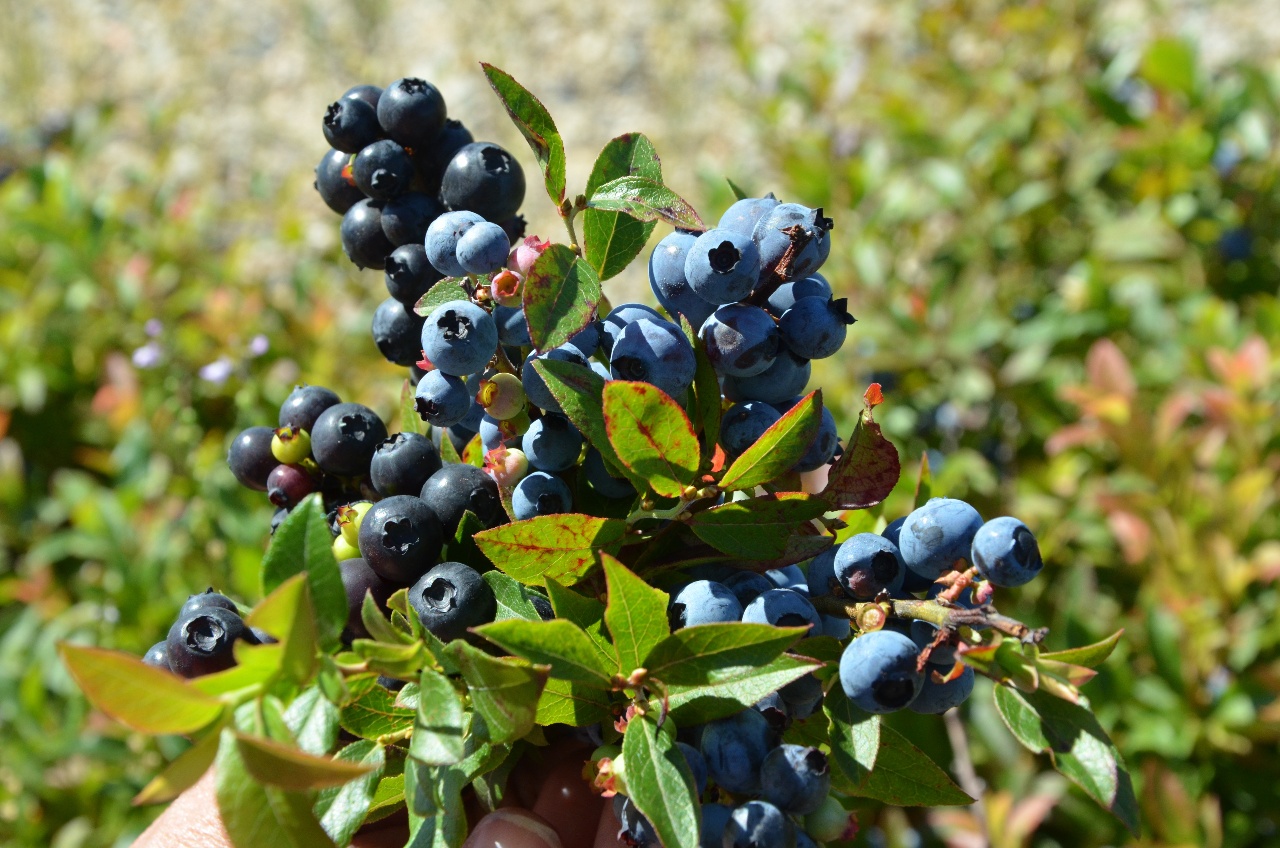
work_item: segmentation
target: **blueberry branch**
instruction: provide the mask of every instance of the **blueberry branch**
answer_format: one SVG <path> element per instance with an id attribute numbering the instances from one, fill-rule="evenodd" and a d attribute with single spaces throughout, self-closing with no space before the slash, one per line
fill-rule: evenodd
<path id="1" fill-rule="evenodd" d="M 578 211 L 574 203 L 566 198 L 561 204 L 559 208 L 559 212 L 565 224 L 569 236 L 570 246 L 573 251 L 580 256 L 582 253 L 574 227 L 574 220 Z"/>
<path id="2" fill-rule="evenodd" d="M 858 621 L 864 612 L 874 607 L 882 609 L 887 605 L 892 615 L 899 618 L 924 621 L 946 630 L 954 631 L 961 627 L 969 627 L 975 629 L 993 629 L 1005 635 L 1038 644 L 1047 636 L 1047 628 L 1031 628 L 1021 622 L 1000 614 L 989 604 L 971 609 L 943 604 L 930 600 L 889 600 L 882 603 L 872 602 L 853 602 L 831 597 L 819 597 L 810 599 L 818 611 L 830 615 L 845 615 L 853 621 Z"/>

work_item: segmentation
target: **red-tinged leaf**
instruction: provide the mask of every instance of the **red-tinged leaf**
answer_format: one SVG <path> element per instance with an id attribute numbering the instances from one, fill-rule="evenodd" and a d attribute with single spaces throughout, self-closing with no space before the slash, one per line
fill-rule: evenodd
<path id="1" fill-rule="evenodd" d="M 625 520 L 601 518 L 578 514 L 567 513 L 539 516 L 477 533 L 474 538 L 481 551 L 505 573 L 523 583 L 536 584 L 548 578 L 567 584 L 574 582 L 599 560 L 599 552 L 616 548 L 624 538 L 626 527 Z"/>
<path id="2" fill-rule="evenodd" d="M 566 157 L 562 139 L 548 111 L 539 99 L 521 85 L 508 73 L 490 64 L 481 62 L 482 67 L 491 86 L 503 104 L 512 120 L 526 140 L 534 154 L 543 174 L 545 188 L 552 202 L 558 206 L 565 198 Z"/>
<path id="3" fill-rule="evenodd" d="M 607 436 L 628 476 L 639 491 L 650 489 L 662 497 L 678 497 L 697 474 L 700 460 L 700 447 L 689 418 L 676 402 L 657 387 L 647 383 L 615 380 L 606 383 L 602 391 L 603 409 Z"/>
<path id="4" fill-rule="evenodd" d="M 750 490 L 759 485 L 766 483 L 787 472 L 802 458 L 817 434 L 822 418 L 822 390 L 816 390 L 801 400 L 768 429 L 729 466 L 719 484 L 723 490 Z"/>
<path id="5" fill-rule="evenodd" d="M 828 508 L 827 502 L 818 496 L 795 492 L 791 492 L 727 503 L 693 515 L 688 525 L 699 538 L 726 554 L 753 560 L 778 558 L 786 552 L 788 540 L 799 532 L 799 526 L 822 515 Z"/>
<path id="6" fill-rule="evenodd" d="M 872 408 L 884 402 L 884 397 L 880 383 L 872 383 L 864 393 L 864 400 L 868 408 Z"/>
<path id="7" fill-rule="evenodd" d="M 598 188 L 588 200 L 588 208 L 622 212 L 640 221 L 655 221 L 662 220 L 679 227 L 701 231 L 707 228 L 690 204 L 663 184 L 640 176 L 626 176 L 611 181 Z"/>
<path id="8" fill-rule="evenodd" d="M 695 352 L 696 360 L 696 369 L 693 387 L 694 399 L 691 407 L 696 433 L 700 436 L 701 448 L 701 460 L 704 466 L 719 470 L 715 465 L 717 455 L 723 463 L 723 451 L 718 443 L 722 412 L 722 399 L 718 378 L 705 350 L 705 346 L 697 336 L 697 331 L 683 314 L 679 318 L 681 327 Z"/>
<path id="9" fill-rule="evenodd" d="M 570 362 L 537 359 L 532 362 L 534 369 L 543 379 L 548 389 L 559 403 L 565 414 L 590 443 L 600 452 L 606 463 L 619 477 L 623 475 L 623 467 L 608 439 L 602 411 L 605 380 L 589 368 Z"/>
<path id="10" fill-rule="evenodd" d="M 223 712 L 223 703 L 217 698 L 204 694 L 174 674 L 147 665 L 131 654 L 61 642 L 58 651 L 72 676 L 93 705 L 109 716 L 132 729 L 151 734 L 189 733 L 208 725 Z"/>
<path id="11" fill-rule="evenodd" d="M 482 468 L 484 464 L 484 451 L 482 439 L 478 433 L 472 437 L 464 447 L 463 451 L 460 458 L 462 463 L 474 466 L 478 468 Z M 442 442 L 449 437 L 446 435 L 442 434 Z"/>
<path id="12" fill-rule="evenodd" d="M 536 259 L 525 282 L 523 290 L 523 306 L 531 340 L 536 350 L 543 351 L 562 345 L 594 319 L 601 292 L 599 276 L 590 263 L 564 244 L 553 244 Z"/>
<path id="13" fill-rule="evenodd" d="M 871 409 L 867 408 L 862 413 L 859 421 L 840 458 L 831 469 L 828 483 L 822 494 L 835 509 L 865 509 L 882 502 L 897 484 L 901 471 L 897 449 L 883 435 L 879 425 L 873 419 Z"/>
<path id="14" fill-rule="evenodd" d="M 588 208 L 582 214 L 582 227 L 584 254 L 597 270 L 600 279 L 605 280 L 617 275 L 641 252 L 657 222 L 642 222 L 620 212 L 605 211 Z M 661 184 L 662 179 L 661 164 L 652 143 L 641 133 L 627 133 L 610 141 L 599 154 L 587 182 L 586 195 L 590 196 L 607 181 L 626 176 L 642 176 Z"/>

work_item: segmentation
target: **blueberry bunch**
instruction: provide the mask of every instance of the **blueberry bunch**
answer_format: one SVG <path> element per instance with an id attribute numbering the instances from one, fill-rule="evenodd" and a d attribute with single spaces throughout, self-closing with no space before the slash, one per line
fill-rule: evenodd
<path id="1" fill-rule="evenodd" d="M 264 631 L 246 625 L 235 602 L 210 588 L 207 592 L 191 595 L 181 608 L 165 639 L 152 646 L 143 656 L 143 662 L 150 666 L 170 671 L 184 678 L 193 678 L 228 669 L 235 665 L 234 644 L 238 641 L 254 644 L 274 642 Z"/>

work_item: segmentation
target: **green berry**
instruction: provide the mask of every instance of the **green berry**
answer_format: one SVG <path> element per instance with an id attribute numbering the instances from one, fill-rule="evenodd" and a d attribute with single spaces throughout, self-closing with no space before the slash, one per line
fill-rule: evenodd
<path id="1" fill-rule="evenodd" d="M 309 434 L 306 430 L 289 426 L 285 426 L 275 429 L 271 444 L 272 455 L 282 464 L 298 464 L 309 458 L 311 453 L 311 442 Z"/>

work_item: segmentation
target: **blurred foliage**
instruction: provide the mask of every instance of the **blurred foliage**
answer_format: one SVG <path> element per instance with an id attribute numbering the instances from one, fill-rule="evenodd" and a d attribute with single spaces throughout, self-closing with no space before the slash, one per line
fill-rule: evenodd
<path id="1" fill-rule="evenodd" d="M 1164 37 L 1137 48 L 1114 48 L 1106 37 L 1103 2 L 964 2 L 902 3 L 906 44 L 880 35 L 860 45 L 833 44 L 820 33 L 774 69 L 753 46 L 751 5 L 726 2 L 741 67 L 753 82 L 763 156 L 782 173 L 780 196 L 826 207 L 838 226 L 828 275 L 862 321 L 852 329 L 860 348 L 815 373 L 815 383 L 882 381 L 887 391 L 884 425 L 909 458 L 929 452 L 937 490 L 974 501 L 986 515 L 1016 514 L 1036 529 L 1054 577 L 1002 601 L 1052 629 L 1051 645 L 1083 644 L 1125 627 L 1120 655 L 1086 691 L 1133 769 L 1144 811 L 1147 845 L 1274 845 L 1280 820 L 1280 767 L 1273 754 L 1280 734 L 1280 541 L 1280 349 L 1280 240 L 1280 75 L 1245 61 L 1209 74 L 1189 42 Z M 974 697 L 974 759 L 989 786 L 985 806 L 995 844 L 1103 845 L 1124 841 L 1123 831 L 1059 781 L 1037 778 L 1035 762 L 1009 741 L 987 701 Z M 871 813 L 889 844 L 907 844 L 920 833 L 965 845 L 979 830 L 973 813 Z M 913 481 L 905 478 L 889 516 L 905 511 Z"/>
<path id="2" fill-rule="evenodd" d="M 830 277 L 858 316 L 850 358 L 815 368 L 815 384 L 855 387 L 828 395 L 848 432 L 865 382 L 879 379 L 889 394 L 881 418 L 909 464 L 929 450 L 937 490 L 975 500 L 986 515 L 1016 513 L 1038 531 L 1052 577 L 998 600 L 1031 622 L 1051 626 L 1053 647 L 1089 642 L 1124 626 L 1123 645 L 1086 692 L 1129 761 L 1145 811 L 1145 845 L 1274 843 L 1280 802 L 1277 579 L 1280 575 L 1280 349 L 1279 80 L 1272 69 L 1244 63 L 1208 73 L 1191 45 L 1168 37 L 1131 49 L 1110 40 L 1100 2 L 907 1 L 895 5 L 900 34 L 836 44 L 818 28 L 780 63 L 755 43 L 754 4 L 721 0 L 756 124 L 742 127 L 780 184 L 760 187 L 724 166 L 739 184 L 825 207 L 838 223 Z M 379 274 L 356 275 L 336 248 L 336 223 L 313 196 L 249 177 L 249 196 L 229 196 L 215 183 L 168 181 L 180 115 L 154 115 L 142 144 L 150 163 L 105 186 L 84 164 L 100 161 L 113 133 L 111 102 L 4 142 L 0 188 L 0 727 L 0 844 L 73 846 L 126 845 L 153 814 L 127 802 L 172 751 L 150 746 L 89 712 L 55 658 L 53 644 L 64 638 L 141 652 L 164 632 L 186 593 L 209 584 L 251 599 L 271 508 L 237 486 L 221 462 L 231 432 L 267 420 L 296 380 L 325 384 L 391 417 L 402 371 L 382 363 L 366 334 L 372 309 L 383 296 Z M 966 715 L 975 766 L 988 785 L 981 810 L 994 845 L 1105 845 L 1123 840 L 1119 826 L 1016 744 L 980 691 Z M 867 809 L 862 816 L 871 844 L 979 844 L 976 812 Z M 951 755 L 942 729 L 901 717 L 898 728 L 945 763 Z M 708 180 L 700 208 L 718 211 L 731 199 L 726 185 Z M 885 512 L 902 514 L 914 481 L 909 473 Z"/>

